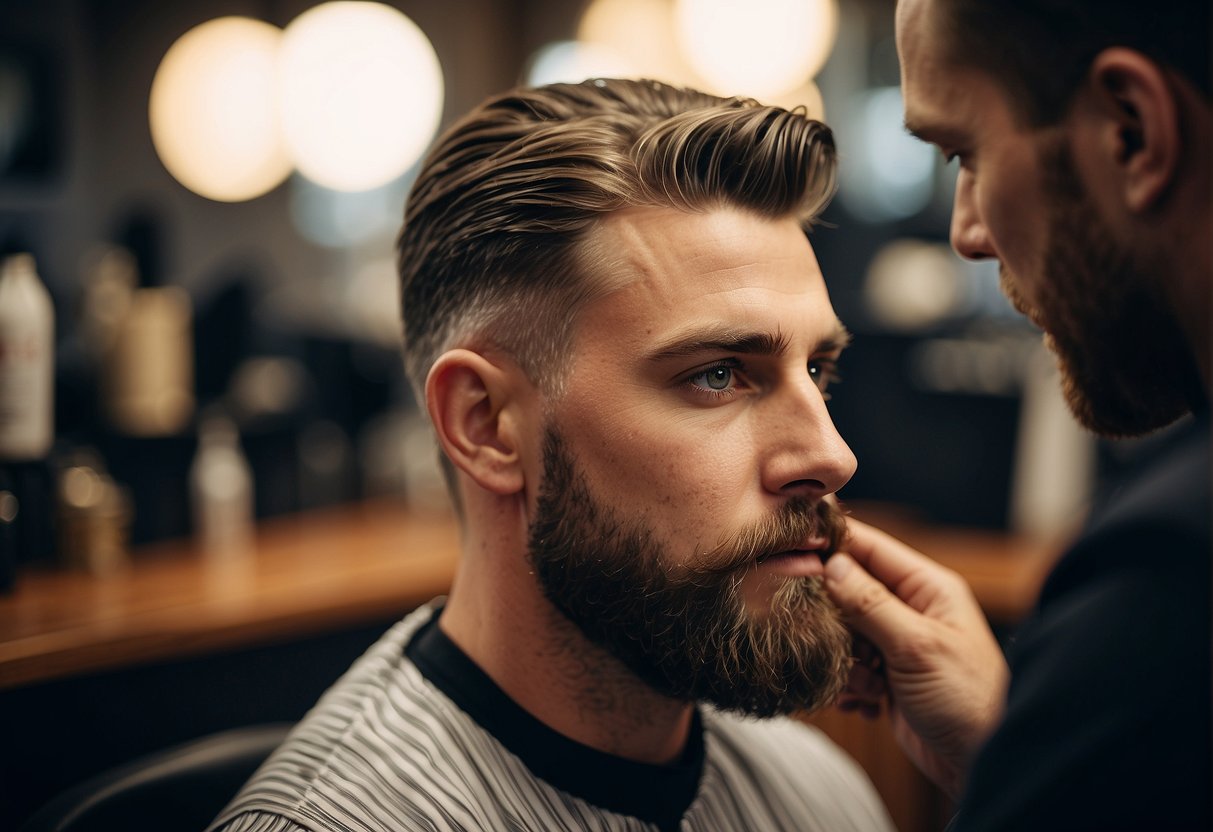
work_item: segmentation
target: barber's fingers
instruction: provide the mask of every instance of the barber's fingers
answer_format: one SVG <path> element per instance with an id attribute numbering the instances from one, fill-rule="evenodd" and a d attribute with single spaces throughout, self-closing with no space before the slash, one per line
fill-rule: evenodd
<path id="1" fill-rule="evenodd" d="M 847 553 L 840 552 L 831 556 L 825 564 L 824 581 L 828 593 L 851 627 L 870 640 L 886 655 L 907 634 L 924 626 L 923 615 L 910 607 L 891 592 L 889 588 L 869 574 Z"/>
<path id="2" fill-rule="evenodd" d="M 937 563 L 908 545 L 881 530 L 851 518 L 847 518 L 848 537 L 843 548 L 870 573 L 887 586 L 895 590 L 907 581 L 924 572 L 938 572 L 943 570 Z"/>
<path id="3" fill-rule="evenodd" d="M 863 523 L 848 518 L 848 538 L 844 548 L 869 574 L 889 589 L 899 599 L 916 611 L 932 618 L 963 627 L 973 626 L 984 619 L 970 587 L 961 576 L 887 533 Z"/>

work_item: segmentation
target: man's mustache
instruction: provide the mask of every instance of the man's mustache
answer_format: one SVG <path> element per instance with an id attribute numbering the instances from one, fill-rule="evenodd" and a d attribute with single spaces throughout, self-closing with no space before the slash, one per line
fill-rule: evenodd
<path id="1" fill-rule="evenodd" d="M 691 569 L 694 573 L 707 575 L 727 573 L 753 565 L 761 558 L 801 548 L 807 540 L 820 538 L 827 541 L 821 552 L 823 560 L 841 547 L 847 536 L 845 515 L 835 502 L 821 499 L 813 500 L 801 497 L 787 502 L 772 516 L 730 535 L 713 549 L 705 553 L 700 561 Z"/>

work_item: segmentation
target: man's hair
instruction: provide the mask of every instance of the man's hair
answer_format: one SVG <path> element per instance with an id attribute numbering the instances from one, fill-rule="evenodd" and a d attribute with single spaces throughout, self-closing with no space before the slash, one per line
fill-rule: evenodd
<path id="1" fill-rule="evenodd" d="M 490 99 L 447 130 L 428 157 L 408 199 L 398 246 L 406 369 L 419 398 L 432 364 L 445 351 L 457 346 L 506 351 L 545 393 L 557 393 L 578 309 L 603 292 L 610 252 L 595 252 L 585 242 L 597 219 L 632 206 L 660 206 L 695 212 L 729 204 L 774 218 L 794 216 L 807 227 L 831 198 L 835 185 L 835 154 L 831 130 L 799 110 L 789 111 L 744 99 L 722 98 L 652 81 L 599 80 L 510 91 Z"/>
<path id="2" fill-rule="evenodd" d="M 984 71 L 1004 85 L 1028 125 L 1039 126 L 1054 125 L 1064 114 L 1097 53 L 1114 46 L 1128 47 L 1181 74 L 1208 98 L 1210 94 L 1210 0 L 934 0 L 934 13 L 951 61 Z"/>

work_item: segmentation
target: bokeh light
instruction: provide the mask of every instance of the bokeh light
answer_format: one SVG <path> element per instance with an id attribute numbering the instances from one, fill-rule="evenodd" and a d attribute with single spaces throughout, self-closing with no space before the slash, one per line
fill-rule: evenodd
<path id="1" fill-rule="evenodd" d="M 415 23 L 393 8 L 374 2 L 329 2 L 306 11 L 286 27 L 281 48 L 283 126 L 288 147 L 300 173 L 319 184 L 336 190 L 357 191 L 374 188 L 397 178 L 421 156 L 436 131 L 441 117 L 444 87 L 441 67 L 432 45 Z"/>
<path id="2" fill-rule="evenodd" d="M 637 77 L 637 71 L 624 57 L 611 48 L 598 44 L 575 41 L 556 41 L 541 47 L 531 58 L 526 75 L 526 83 L 531 86 L 541 86 L 553 83 L 577 83 L 590 78 L 618 78 Z"/>
<path id="3" fill-rule="evenodd" d="M 154 77 L 149 100 L 149 120 L 153 144 L 165 168 L 187 188 L 212 200 L 231 202 L 251 199 L 273 189 L 290 173 L 291 163 L 279 128 L 277 98 L 277 52 L 282 32 L 268 23 L 242 17 L 222 17 L 202 24 L 185 33 L 166 53 Z"/>
<path id="4" fill-rule="evenodd" d="M 868 311 L 886 330 L 909 333 L 928 330 L 969 310 L 969 284 L 965 279 L 960 260 L 946 243 L 933 243 L 915 239 L 905 238 L 891 241 L 879 250 L 868 267 L 864 285 L 864 297 Z"/>
<path id="5" fill-rule="evenodd" d="M 869 222 L 878 223 L 914 216 L 930 203 L 935 187 L 935 168 L 938 154 L 927 144 L 909 135 L 903 127 L 901 93 L 898 87 L 881 87 L 854 96 L 849 102 L 850 109 L 835 132 L 849 150 L 840 157 L 840 201 L 856 216 Z"/>
<path id="6" fill-rule="evenodd" d="M 811 80 L 824 64 L 834 44 L 838 27 L 838 11 L 836 0 L 749 0 L 745 3 L 728 0 L 676 0 L 675 15 L 677 40 L 688 63 L 707 83 L 711 91 L 727 95 L 739 94 L 768 99 L 793 90 Z"/>
<path id="7" fill-rule="evenodd" d="M 620 58 L 631 70 L 631 77 L 642 77 L 680 86 L 704 87 L 704 83 L 682 58 L 675 41 L 673 0 L 594 0 L 586 9 L 579 23 L 577 38 L 579 42 L 603 48 Z"/>
<path id="8" fill-rule="evenodd" d="M 345 248 L 392 236 L 400 229 L 401 209 L 420 166 L 414 166 L 405 174 L 380 187 L 356 192 L 332 190 L 319 185 L 304 177 L 298 177 L 290 183 L 289 208 L 293 224 L 304 237 L 320 245 L 335 248 Z"/>
<path id="9" fill-rule="evenodd" d="M 809 116 L 820 121 L 826 121 L 825 107 L 822 93 L 816 82 L 811 81 L 789 92 L 773 97 L 768 101 L 764 102 L 790 109 L 801 107 L 805 108 Z"/>

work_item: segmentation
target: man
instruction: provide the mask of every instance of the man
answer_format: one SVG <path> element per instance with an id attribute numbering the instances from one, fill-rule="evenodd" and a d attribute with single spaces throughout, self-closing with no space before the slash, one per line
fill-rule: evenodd
<path id="1" fill-rule="evenodd" d="M 1067 399 L 1080 422 L 1104 436 L 1135 436 L 1185 420 L 1154 444 L 1135 472 L 1104 495 L 1079 539 L 1049 577 L 1035 612 L 1009 648 L 1010 676 L 964 582 L 878 531 L 853 523 L 850 556 L 836 555 L 826 566 L 827 587 L 854 627 L 878 647 L 880 663 L 858 664 L 845 703 L 869 712 L 886 691 L 899 740 L 926 772 L 960 798 L 955 830 L 1210 829 L 1210 472 L 1209 427 L 1211 250 L 1210 185 L 1213 150 L 1209 74 L 1209 3 L 1118 0 L 900 0 L 896 16 L 906 125 L 960 163 L 950 238 L 958 252 L 969 258 L 998 258 L 1005 292 L 1042 330 L 1060 365 Z"/>
<path id="2" fill-rule="evenodd" d="M 831 830 L 891 828 L 886 813 L 859 769 L 818 733 L 781 715 L 830 703 L 845 682 L 851 638 L 820 586 L 821 560 L 837 547 L 846 525 L 830 496 L 851 477 L 856 463 L 826 411 L 827 387 L 848 336 L 833 312 L 805 230 L 833 192 L 834 150 L 829 129 L 801 114 L 644 82 L 600 81 L 509 92 L 482 105 L 439 139 L 410 196 L 399 246 L 407 370 L 434 426 L 461 516 L 464 549 L 450 597 L 403 620 L 334 687 L 220 818 L 222 830 L 419 829 L 490 830 Z"/>

